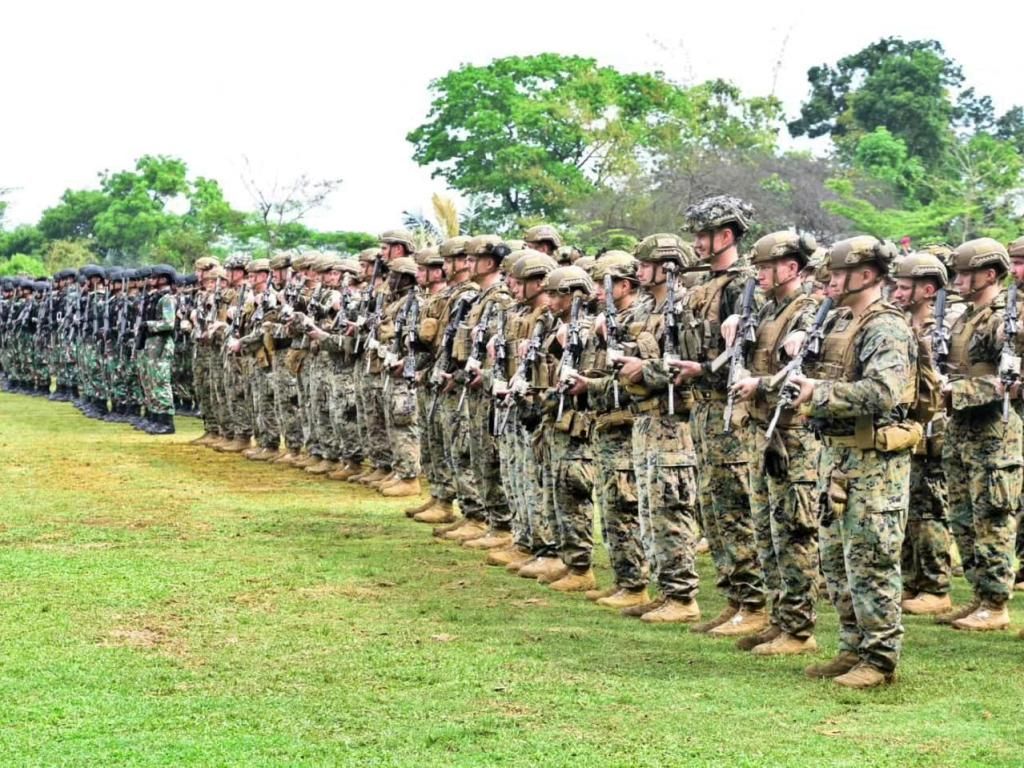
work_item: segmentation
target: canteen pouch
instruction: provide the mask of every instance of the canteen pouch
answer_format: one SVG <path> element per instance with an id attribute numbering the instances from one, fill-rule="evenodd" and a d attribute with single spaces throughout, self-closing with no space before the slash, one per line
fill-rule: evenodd
<path id="1" fill-rule="evenodd" d="M 874 439 L 874 446 L 876 450 L 885 453 L 892 453 L 913 449 L 922 439 L 924 435 L 923 427 L 918 422 L 912 421 L 899 422 L 901 423 L 886 426 L 875 430 Z"/>

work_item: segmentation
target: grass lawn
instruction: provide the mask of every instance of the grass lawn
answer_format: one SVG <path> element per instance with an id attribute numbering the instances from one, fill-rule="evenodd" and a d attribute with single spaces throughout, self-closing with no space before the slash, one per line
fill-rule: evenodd
<path id="1" fill-rule="evenodd" d="M 482 564 L 482 556 L 432 539 L 428 528 L 402 517 L 403 504 L 291 469 L 277 469 L 185 444 L 199 433 L 194 419 L 178 419 L 179 434 L 162 438 L 82 418 L 70 405 L 0 394 L 0 765 L 412 766 L 494 765 L 509 766 L 957 766 L 1024 765 L 1024 643 L 1013 633 L 966 635 L 910 617 L 899 682 L 883 691 L 849 692 L 801 676 L 808 659 L 756 659 L 720 642 L 673 626 L 649 627 Z M 836 651 L 835 615 L 821 603 L 821 658 Z M 702 558 L 704 613 L 716 613 L 723 603 L 712 587 L 710 559 Z M 601 552 L 599 579 L 608 584 L 607 558 Z M 957 579 L 956 598 L 966 595 L 964 582 Z"/>

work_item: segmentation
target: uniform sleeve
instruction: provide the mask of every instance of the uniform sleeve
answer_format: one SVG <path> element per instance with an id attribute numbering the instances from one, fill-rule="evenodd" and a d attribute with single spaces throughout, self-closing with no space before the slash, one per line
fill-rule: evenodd
<path id="1" fill-rule="evenodd" d="M 157 320 L 147 321 L 147 329 L 153 333 L 160 333 L 173 331 L 175 319 L 175 303 L 173 297 L 166 295 L 159 300 L 158 311 L 159 317 Z"/>
<path id="2" fill-rule="evenodd" d="M 811 402 L 810 416 L 817 418 L 853 418 L 867 414 L 882 415 L 890 413 L 899 403 L 905 384 L 915 374 L 911 361 L 911 333 L 905 322 L 893 317 L 881 317 L 866 324 L 858 354 L 861 370 L 860 380 L 852 382 L 820 381 L 816 383 Z"/>
<path id="3" fill-rule="evenodd" d="M 998 390 L 1001 378 L 997 375 L 986 375 L 984 376 L 970 376 L 950 382 L 952 405 L 954 411 L 987 405 L 1003 399 Z M 988 362 L 998 366 L 1001 355 L 1001 347 L 997 340 L 998 332 L 1003 322 L 1003 311 L 995 311 L 981 333 L 976 334 L 970 343 L 969 356 L 971 363 Z"/>

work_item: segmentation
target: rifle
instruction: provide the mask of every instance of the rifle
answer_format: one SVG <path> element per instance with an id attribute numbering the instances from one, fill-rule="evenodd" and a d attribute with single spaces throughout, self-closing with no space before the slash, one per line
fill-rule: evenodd
<path id="1" fill-rule="evenodd" d="M 539 318 L 534 324 L 526 353 L 520 361 L 515 372 L 509 382 L 508 391 L 500 406 L 505 412 L 498 433 L 504 434 L 511 411 L 516 399 L 526 392 L 528 385 L 528 380 L 532 375 L 533 368 L 539 353 L 546 327 L 543 318 Z"/>
<path id="2" fill-rule="evenodd" d="M 147 314 L 147 304 L 149 297 L 147 288 L 143 286 L 140 291 L 139 302 L 133 330 L 133 348 L 131 359 L 134 360 L 138 351 L 144 348 L 147 328 L 144 322 L 145 315 Z"/>
<path id="3" fill-rule="evenodd" d="M 456 417 L 459 418 L 467 395 L 470 380 L 480 370 L 481 362 L 486 350 L 486 331 L 496 306 L 495 302 L 491 302 L 486 306 L 472 332 L 470 355 L 465 364 L 463 370 L 468 376 L 463 384 L 456 410 Z"/>
<path id="4" fill-rule="evenodd" d="M 420 306 L 418 300 L 411 300 L 406 321 L 405 346 L 405 354 L 402 373 L 403 377 L 410 387 L 415 387 L 416 381 L 416 370 L 415 347 L 420 319 Z"/>
<path id="5" fill-rule="evenodd" d="M 117 319 L 117 328 L 116 343 L 119 359 L 123 348 L 124 337 L 127 327 L 127 311 L 129 300 L 127 292 L 127 280 L 122 280 L 122 290 L 119 301 Z"/>
<path id="6" fill-rule="evenodd" d="M 384 353 L 382 370 L 383 384 L 383 391 L 387 393 L 392 379 L 391 370 L 399 361 L 405 359 L 398 357 L 404 338 L 412 306 L 417 304 L 414 286 L 409 292 L 402 306 L 396 315 L 394 333 L 390 348 Z"/>
<path id="7" fill-rule="evenodd" d="M 372 361 L 372 355 L 377 352 L 379 345 L 377 338 L 380 323 L 382 316 L 385 294 L 379 291 L 376 295 L 374 309 L 366 319 L 365 323 L 367 330 L 366 355 L 366 373 L 370 372 Z"/>
<path id="8" fill-rule="evenodd" d="M 945 319 L 947 304 L 947 292 L 945 288 L 940 288 L 936 295 L 933 311 L 934 326 L 932 332 L 932 359 L 936 369 L 941 376 L 947 358 L 949 354 L 949 331 L 945 324 Z M 933 437 L 934 417 L 926 426 L 926 438 Z"/>
<path id="9" fill-rule="evenodd" d="M 824 324 L 833 305 L 832 297 L 827 297 L 820 304 L 811 326 L 797 355 L 790 360 L 769 382 L 770 389 L 779 391 L 778 402 L 765 434 L 766 438 L 771 438 L 783 409 L 789 409 L 799 393 L 791 384 L 792 377 L 802 376 L 802 366 L 807 355 L 816 356 L 820 353 L 821 345 L 824 335 Z"/>
<path id="10" fill-rule="evenodd" d="M 382 260 L 379 256 L 375 259 L 373 269 L 370 280 L 361 300 L 357 312 L 357 317 L 354 323 L 356 327 L 356 333 L 368 322 L 367 312 L 370 305 L 376 303 L 376 285 L 382 269 Z M 358 354 L 362 337 L 357 337 L 354 347 L 354 354 Z"/>
<path id="11" fill-rule="evenodd" d="M 476 292 L 466 292 L 459 297 L 446 325 L 442 340 L 440 352 L 435 361 L 430 378 L 430 384 L 434 391 L 428 414 L 428 420 L 432 421 L 435 415 L 445 375 L 450 367 L 454 341 L 459 327 L 467 312 L 480 295 Z"/>
<path id="12" fill-rule="evenodd" d="M 1004 423 L 1008 422 L 1010 405 L 1010 388 L 1021 378 L 1021 357 L 1015 354 L 1015 338 L 1019 330 L 1017 302 L 1017 286 L 1015 281 L 1011 281 L 1007 293 L 1007 301 L 1004 313 L 1004 339 L 999 366 L 999 375 L 1004 390 L 1003 399 L 1002 419 Z"/>
<path id="13" fill-rule="evenodd" d="M 606 360 L 613 372 L 612 379 L 614 406 L 617 410 L 620 406 L 620 392 L 618 380 L 616 373 L 620 365 L 620 360 L 623 355 L 622 338 L 622 330 L 618 322 L 613 295 L 613 282 L 611 274 L 605 274 L 603 279 L 604 285 L 605 304 Z"/>
<path id="14" fill-rule="evenodd" d="M 252 323 L 254 328 L 262 323 L 265 313 L 267 304 L 273 288 L 273 278 L 271 274 L 268 278 L 264 289 L 259 298 L 258 304 L 253 314 Z"/>
<path id="15" fill-rule="evenodd" d="M 743 348 L 745 343 L 756 341 L 756 320 L 753 315 L 753 299 L 756 286 L 756 279 L 752 277 L 747 280 L 742 297 L 740 321 L 733 343 L 728 351 L 730 363 L 727 384 L 727 401 L 724 413 L 724 430 L 726 434 L 731 433 L 731 422 L 735 401 L 735 396 L 732 389 L 739 379 L 743 365 Z"/>
<path id="16" fill-rule="evenodd" d="M 575 381 L 576 370 L 582 351 L 581 318 L 582 302 L 582 296 L 576 295 L 573 299 L 570 312 L 570 320 L 567 332 L 566 344 L 561 357 L 559 369 L 559 382 L 556 390 L 559 396 L 557 420 L 561 421 L 564 408 L 565 394 Z"/>
<path id="17" fill-rule="evenodd" d="M 492 370 L 492 393 L 495 389 L 507 387 L 506 375 L 507 357 L 507 342 L 505 332 L 505 328 L 507 320 L 507 311 L 502 307 L 497 313 L 496 324 L 497 330 L 493 337 L 494 363 Z M 494 409 L 491 433 L 494 437 L 499 435 L 498 426 L 497 411 Z"/>
<path id="18" fill-rule="evenodd" d="M 240 287 L 233 314 L 231 320 L 228 331 L 229 338 L 239 338 L 241 334 L 241 316 L 245 298 L 249 285 L 243 281 Z"/>
<path id="19" fill-rule="evenodd" d="M 667 292 L 663 311 L 664 323 L 664 348 L 662 359 L 666 370 L 669 374 L 668 389 L 668 415 L 674 415 L 674 378 L 671 363 L 680 360 L 679 350 L 680 344 L 678 322 L 675 310 L 677 283 L 677 266 L 671 262 L 666 262 L 663 266 L 666 276 Z"/>

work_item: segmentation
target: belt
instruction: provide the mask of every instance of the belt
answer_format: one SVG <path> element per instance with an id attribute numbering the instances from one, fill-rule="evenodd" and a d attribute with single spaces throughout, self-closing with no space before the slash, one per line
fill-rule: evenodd
<path id="1" fill-rule="evenodd" d="M 824 444 L 831 447 L 857 447 L 856 435 L 822 435 L 821 438 Z"/>
<path id="2" fill-rule="evenodd" d="M 713 390 L 695 389 L 693 390 L 693 396 L 698 400 L 717 402 L 724 402 L 729 399 L 725 393 Z"/>

